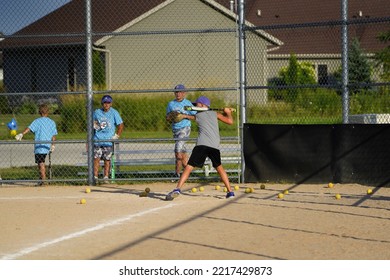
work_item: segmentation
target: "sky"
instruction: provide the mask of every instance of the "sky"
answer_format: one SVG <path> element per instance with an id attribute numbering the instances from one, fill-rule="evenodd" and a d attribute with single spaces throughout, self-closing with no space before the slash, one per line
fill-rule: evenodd
<path id="1" fill-rule="evenodd" d="M 49 13 L 67 3 L 71 0 L 0 0 L 0 32 L 6 35 L 11 35 L 26 26 L 34 22 Z"/>

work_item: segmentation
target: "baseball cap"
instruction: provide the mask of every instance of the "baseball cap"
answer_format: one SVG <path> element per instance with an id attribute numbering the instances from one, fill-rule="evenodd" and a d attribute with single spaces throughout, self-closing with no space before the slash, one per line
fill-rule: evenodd
<path id="1" fill-rule="evenodd" d="M 204 96 L 199 96 L 201 97 L 197 98 L 195 102 L 192 103 L 195 105 L 197 104 L 195 103 L 200 103 L 205 105 L 209 107 L 210 107 L 210 103 L 211 104 L 209 99 L 208 98 Z"/>
<path id="2" fill-rule="evenodd" d="M 112 103 L 113 100 L 111 96 L 109 95 L 105 95 L 106 96 L 103 96 L 101 101 L 102 105 L 104 103 Z"/>
<path id="3" fill-rule="evenodd" d="M 176 85 L 174 89 L 176 90 L 174 91 L 185 91 L 186 89 L 184 85 L 183 84 L 179 84 L 177 85 Z"/>

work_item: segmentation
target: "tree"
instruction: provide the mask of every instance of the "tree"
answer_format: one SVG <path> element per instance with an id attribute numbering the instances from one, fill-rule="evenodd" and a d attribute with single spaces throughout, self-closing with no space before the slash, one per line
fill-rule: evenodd
<path id="1" fill-rule="evenodd" d="M 358 39 L 354 38 L 351 42 L 349 46 L 348 53 L 348 80 L 349 88 L 351 93 L 357 93 L 364 89 L 370 89 L 371 77 L 372 67 L 366 55 L 361 47 Z M 341 83 L 342 77 L 342 69 L 341 67 L 334 73 L 334 77 Z"/>
<path id="2" fill-rule="evenodd" d="M 372 68 L 368 59 L 360 45 L 359 39 L 354 38 L 351 43 L 349 50 L 348 60 L 349 74 L 349 84 L 353 84 L 350 87 L 351 91 L 356 93 L 356 92 L 360 91 L 360 88 L 368 89 L 371 82 L 371 74 Z M 368 84 L 366 85 L 360 86 L 355 84 L 362 83 Z"/>
<path id="3" fill-rule="evenodd" d="M 316 84 L 315 73 L 314 67 L 310 63 L 304 62 L 299 62 L 295 54 L 291 54 L 289 61 L 289 65 L 286 67 L 284 67 L 280 70 L 279 75 L 283 84 L 289 86 L 298 86 L 303 85 Z M 288 91 L 288 95 L 285 100 L 291 101 L 295 101 L 298 95 L 301 90 L 300 88 L 289 88 Z"/>
<path id="4" fill-rule="evenodd" d="M 385 82 L 390 82 L 390 44 L 380 51 L 376 52 L 374 57 L 375 61 L 375 66 L 380 67 L 382 68 L 382 72 L 381 77 Z M 377 37 L 377 39 L 381 42 L 385 44 L 390 42 L 390 29 L 389 31 L 380 33 Z"/>

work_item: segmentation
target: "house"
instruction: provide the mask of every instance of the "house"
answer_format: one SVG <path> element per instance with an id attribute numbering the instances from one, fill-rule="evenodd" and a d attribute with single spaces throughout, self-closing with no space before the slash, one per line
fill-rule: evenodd
<path id="1" fill-rule="evenodd" d="M 238 59 L 236 25 L 236 15 L 231 9 L 211 0 L 157 0 L 139 1 L 116 0 L 115 4 L 107 0 L 92 0 L 92 15 L 93 49 L 104 64 L 105 82 L 107 89 L 116 91 L 170 89 L 177 83 L 185 83 L 188 88 L 203 88 L 212 87 L 216 88 L 237 87 Z M 5 82 L 8 92 L 61 92 L 83 88 L 86 84 L 85 35 L 84 0 L 74 0 L 16 33 L 14 38 L 8 38 L 0 46 L 4 53 Z M 248 80 L 261 85 L 266 82 L 265 60 L 267 49 L 283 45 L 280 40 L 261 30 L 254 30 L 248 41 L 256 46 L 256 51 L 248 64 L 252 67 L 263 70 L 254 75 L 248 74 Z M 266 100 L 265 90 L 258 90 L 262 101 Z M 233 92 L 232 100 L 236 101 L 236 92 Z"/>
<path id="2" fill-rule="evenodd" d="M 169 88 L 182 81 L 190 88 L 217 88 L 236 87 L 238 67 L 235 6 L 238 1 L 224 0 L 161 0 L 135 1 L 117 0 L 114 5 L 109 0 L 92 0 L 93 51 L 104 64 L 104 77 L 107 90 L 151 90 Z M 281 67 L 286 66 L 291 53 L 296 54 L 299 60 L 311 63 L 315 68 L 319 84 L 327 84 L 331 75 L 341 66 L 341 0 L 322 1 L 316 0 L 275 0 L 271 1 L 245 0 L 245 17 L 249 31 L 246 35 L 247 85 L 266 85 L 268 80 L 277 76 Z M 18 37 L 8 38 L 0 43 L 0 48 L 4 53 L 4 83 L 8 92 L 61 92 L 85 88 L 86 81 L 84 0 L 74 0 L 16 33 Z M 357 37 L 368 56 L 385 47 L 376 38 L 379 32 L 388 30 L 390 9 L 385 0 L 348 0 L 348 21 L 349 39 Z M 256 99 L 266 100 L 265 91 L 255 90 Z M 113 31 L 116 36 L 110 36 Z M 201 33 L 194 32 L 202 29 Z"/>
<path id="3" fill-rule="evenodd" d="M 268 77 L 272 78 L 278 75 L 280 68 L 287 65 L 290 56 L 293 52 L 300 61 L 310 62 L 315 68 L 319 84 L 328 84 L 328 79 L 341 65 L 342 41 L 341 30 L 342 8 L 340 0 L 329 0 L 325 1 L 315 0 L 275 0 L 269 1 L 245 0 L 245 19 L 261 29 L 281 40 L 284 44 L 275 48 L 270 49 L 268 53 Z M 359 40 L 361 47 L 370 58 L 373 53 L 387 47 L 376 38 L 380 32 L 388 31 L 390 27 L 390 6 L 388 0 L 372 0 L 368 1 L 356 0 L 347 0 L 348 35 L 349 41 L 355 38 Z"/>

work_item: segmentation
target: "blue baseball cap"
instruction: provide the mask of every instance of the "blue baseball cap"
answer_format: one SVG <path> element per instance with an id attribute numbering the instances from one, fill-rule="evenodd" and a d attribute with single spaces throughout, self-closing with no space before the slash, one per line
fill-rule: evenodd
<path id="1" fill-rule="evenodd" d="M 210 107 L 211 102 L 210 101 L 207 97 L 203 96 L 199 96 L 201 97 L 197 98 L 195 102 L 193 102 L 193 105 L 196 105 L 196 103 L 200 103 L 205 105 L 209 107 Z"/>
<path id="2" fill-rule="evenodd" d="M 185 91 L 186 89 L 184 85 L 183 84 L 179 84 L 177 85 L 176 85 L 174 89 L 175 91 L 176 92 Z"/>
<path id="3" fill-rule="evenodd" d="M 109 95 L 105 95 L 106 96 L 103 96 L 101 101 L 102 105 L 104 103 L 112 103 L 113 100 L 111 96 Z"/>

